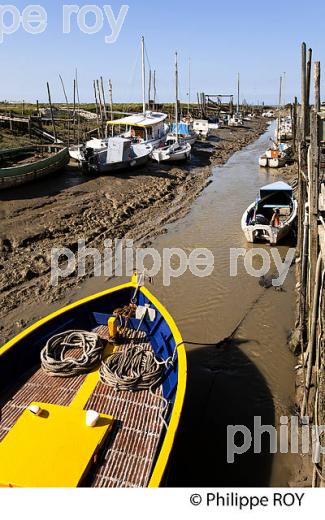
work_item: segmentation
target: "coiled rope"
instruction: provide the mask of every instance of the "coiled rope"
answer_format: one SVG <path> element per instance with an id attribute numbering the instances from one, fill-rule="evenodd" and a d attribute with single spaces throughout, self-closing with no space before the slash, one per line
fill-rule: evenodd
<path id="1" fill-rule="evenodd" d="M 46 373 L 52 376 L 63 377 L 74 376 L 88 372 L 92 369 L 99 365 L 102 359 L 103 349 L 104 345 L 98 334 L 90 332 L 77 330 L 70 330 L 55 335 L 48 340 L 41 352 L 41 364 Z M 81 349 L 81 354 L 79 358 L 66 356 L 67 351 L 71 349 Z"/>
<path id="2" fill-rule="evenodd" d="M 132 391 L 149 389 L 153 391 L 162 381 L 163 373 L 163 365 L 166 366 L 166 361 L 158 361 L 155 357 L 153 351 L 148 349 L 146 345 L 132 345 L 112 354 L 102 363 L 99 372 L 101 382 L 121 391 Z"/>

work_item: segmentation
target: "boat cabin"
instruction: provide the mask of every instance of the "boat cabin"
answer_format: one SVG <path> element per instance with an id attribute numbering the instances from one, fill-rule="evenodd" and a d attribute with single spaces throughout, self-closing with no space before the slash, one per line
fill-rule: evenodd
<path id="1" fill-rule="evenodd" d="M 275 210 L 279 210 L 279 215 L 280 221 L 284 221 L 288 219 L 293 209 L 293 192 L 292 187 L 284 182 L 280 181 L 265 186 L 260 189 L 260 193 L 255 205 L 251 209 L 248 213 L 247 218 L 247 224 L 250 225 L 255 223 L 269 225 Z"/>
<path id="2" fill-rule="evenodd" d="M 108 123 L 113 129 L 114 135 L 118 135 L 125 138 L 130 138 L 136 142 L 148 142 L 162 139 L 166 133 L 166 126 L 165 121 L 167 117 L 167 114 L 156 112 L 147 112 L 144 114 L 135 114 L 116 120 L 111 121 Z"/>

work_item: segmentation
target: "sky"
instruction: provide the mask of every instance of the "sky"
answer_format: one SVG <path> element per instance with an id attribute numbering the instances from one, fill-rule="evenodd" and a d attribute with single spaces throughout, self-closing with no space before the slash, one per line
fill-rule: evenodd
<path id="1" fill-rule="evenodd" d="M 58 74 L 63 77 L 69 100 L 72 101 L 73 79 L 77 68 L 81 102 L 93 102 L 93 79 L 103 76 L 106 85 L 110 77 L 113 83 L 113 97 L 116 102 L 141 101 L 140 37 L 144 34 L 148 58 L 147 68 L 157 69 L 157 102 L 165 102 L 174 100 L 174 52 L 178 51 L 180 75 L 180 98 L 186 102 L 188 98 L 188 64 L 191 59 L 191 99 L 196 101 L 196 93 L 219 94 L 236 94 L 237 72 L 241 78 L 241 99 L 251 103 L 263 102 L 274 105 L 278 102 L 279 79 L 285 72 L 284 95 L 287 102 L 300 95 L 300 47 L 303 40 L 314 50 L 313 59 L 325 63 L 325 41 L 324 36 L 325 0 L 311 0 L 307 3 L 301 0 L 274 0 L 270 2 L 263 0 L 197 0 L 134 0 L 74 1 L 84 14 L 89 4 L 96 4 L 98 24 L 95 28 L 96 17 L 89 6 L 85 22 L 94 29 L 93 35 L 81 32 L 82 16 L 71 15 L 70 34 L 63 34 L 63 6 L 73 2 L 36 0 L 27 1 L 9 0 L 21 14 L 27 6 L 37 3 L 47 12 L 47 26 L 42 34 L 30 34 L 25 21 L 9 35 L 6 28 L 13 24 L 12 15 L 3 11 L 0 15 L 0 54 L 1 71 L 0 100 L 45 102 L 47 98 L 46 81 L 50 83 L 53 101 L 59 103 L 65 101 Z M 115 43 L 105 43 L 105 37 L 113 33 L 103 7 L 110 5 L 116 19 L 124 2 L 129 8 Z"/>

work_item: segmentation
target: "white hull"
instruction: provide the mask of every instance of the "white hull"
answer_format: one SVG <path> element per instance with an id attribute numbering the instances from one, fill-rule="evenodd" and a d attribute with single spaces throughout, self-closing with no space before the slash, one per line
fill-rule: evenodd
<path id="1" fill-rule="evenodd" d="M 155 149 L 151 154 L 152 159 L 158 162 L 169 162 L 184 161 L 190 158 L 191 154 L 191 145 L 188 143 L 184 144 L 180 144 L 177 148 L 177 145 L 172 145 L 167 147 Z"/>
<path id="2" fill-rule="evenodd" d="M 296 217 L 297 213 L 297 201 L 294 201 L 293 211 L 287 221 L 280 227 L 275 227 L 270 225 L 256 224 L 251 225 L 247 225 L 247 221 L 249 212 L 255 207 L 255 202 L 249 206 L 243 215 L 241 222 L 241 227 L 248 242 L 253 243 L 257 241 L 264 241 L 268 242 L 272 245 L 276 244 L 284 238 L 288 234 L 291 229 Z"/>
<path id="3" fill-rule="evenodd" d="M 268 165 L 268 158 L 265 156 L 261 156 L 259 159 L 259 166 L 263 167 L 267 167 Z"/>

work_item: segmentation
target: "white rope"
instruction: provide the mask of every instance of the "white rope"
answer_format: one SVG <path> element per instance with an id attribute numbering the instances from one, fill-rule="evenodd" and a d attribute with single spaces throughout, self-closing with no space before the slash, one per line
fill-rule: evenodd
<path id="1" fill-rule="evenodd" d="M 156 388 L 161 382 L 163 374 L 162 366 L 165 362 L 161 363 L 155 357 L 153 352 L 147 348 L 147 345 L 133 345 L 120 351 L 116 352 L 109 356 L 105 362 L 102 362 L 99 373 L 101 382 L 110 386 L 118 390 L 122 390 L 132 391 Z"/>
<path id="2" fill-rule="evenodd" d="M 45 347 L 41 350 L 41 364 L 46 373 L 53 376 L 63 377 L 67 377 L 85 373 L 98 366 L 102 359 L 103 349 L 103 343 L 98 335 L 95 333 L 77 330 L 73 330 L 60 333 L 55 335 L 48 340 Z M 69 349 L 81 349 L 81 354 L 79 358 L 65 356 Z"/>

